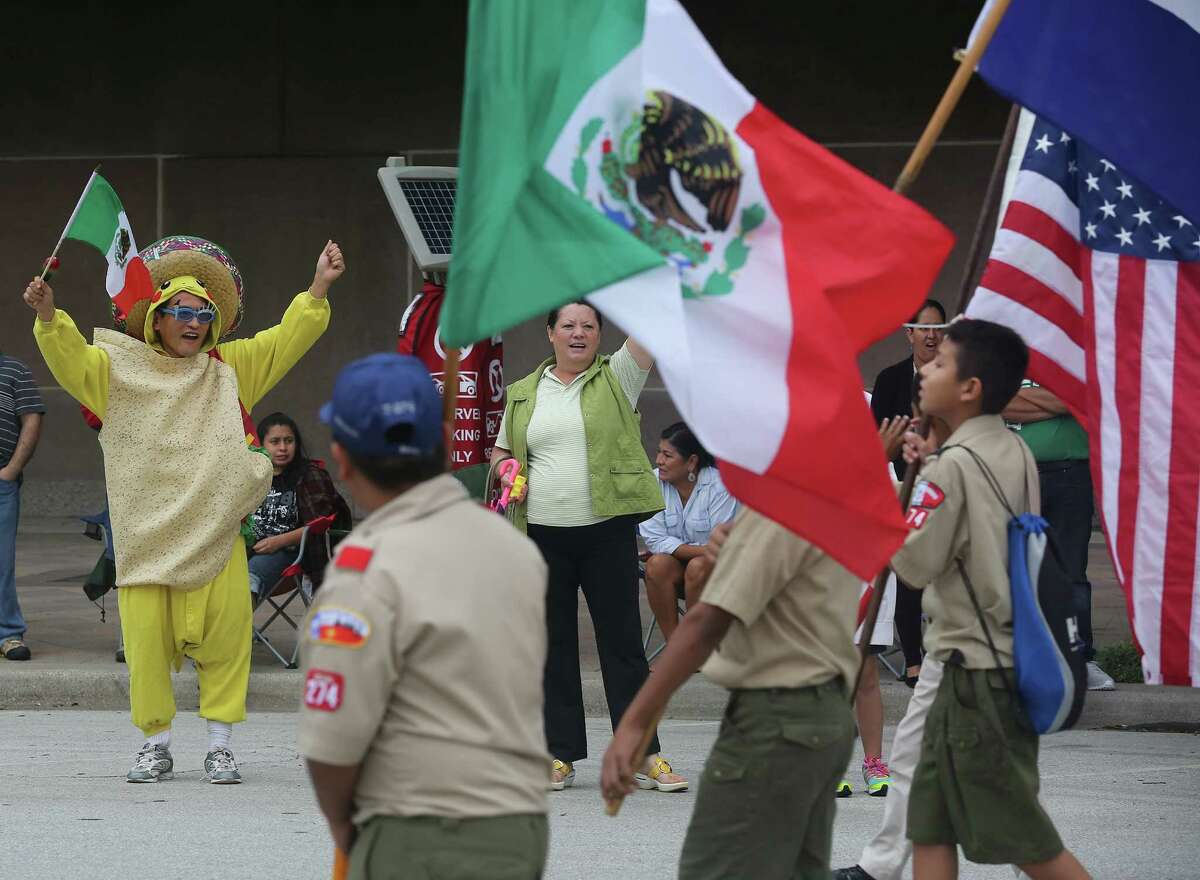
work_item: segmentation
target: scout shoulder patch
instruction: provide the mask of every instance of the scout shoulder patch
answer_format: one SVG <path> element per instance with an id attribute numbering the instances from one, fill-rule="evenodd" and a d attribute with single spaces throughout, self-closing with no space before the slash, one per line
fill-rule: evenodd
<path id="1" fill-rule="evenodd" d="M 928 518 L 931 512 L 927 509 L 918 507 L 911 507 L 908 511 L 906 517 L 906 523 L 910 529 L 920 529 Z"/>
<path id="2" fill-rule="evenodd" d="M 361 572 L 365 572 L 374 554 L 374 550 L 367 547 L 343 544 L 340 548 L 334 563 L 335 568 Z"/>
<path id="3" fill-rule="evenodd" d="M 336 712 L 342 704 L 345 688 L 344 677 L 336 672 L 312 667 L 306 675 L 304 705 L 309 708 L 320 711 L 329 712 Z"/>
<path id="4" fill-rule="evenodd" d="M 310 640 L 319 644 L 350 648 L 359 648 L 366 644 L 370 636 L 371 628 L 369 622 L 356 612 L 334 607 L 326 607 L 318 610 L 314 613 L 310 623 L 309 634 Z"/>
<path id="5" fill-rule="evenodd" d="M 910 503 L 912 507 L 930 510 L 936 509 L 945 500 L 945 493 L 933 482 L 926 480 L 920 480 L 914 488 Z"/>

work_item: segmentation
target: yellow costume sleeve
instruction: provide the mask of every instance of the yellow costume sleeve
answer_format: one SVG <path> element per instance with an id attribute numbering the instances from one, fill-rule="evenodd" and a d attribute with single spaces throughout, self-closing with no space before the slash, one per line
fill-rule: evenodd
<path id="1" fill-rule="evenodd" d="M 103 420 L 106 412 L 109 388 L 109 356 L 103 349 L 87 343 L 68 314 L 57 309 L 51 322 L 35 319 L 34 326 L 35 339 L 50 371 L 63 389 Z"/>
<path id="2" fill-rule="evenodd" d="M 316 298 L 306 291 L 295 296 L 278 325 L 258 333 L 253 338 L 236 340 L 218 345 L 217 350 L 220 357 L 234 369 L 238 380 L 240 400 L 248 411 L 276 385 L 321 336 L 329 324 L 330 308 L 327 300 Z"/>

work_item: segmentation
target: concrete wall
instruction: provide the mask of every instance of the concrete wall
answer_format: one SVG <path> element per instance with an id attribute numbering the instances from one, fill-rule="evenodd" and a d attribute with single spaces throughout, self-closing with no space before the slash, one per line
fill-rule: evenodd
<path id="1" fill-rule="evenodd" d="M 465 4 L 412 0 L 387 7 L 304 8 L 278 3 L 159 8 L 150 16 L 100 7 L 65 13 L 29 6 L 9 10 L 0 45 L 0 346 L 29 364 L 45 394 L 50 412 L 24 495 L 29 513 L 75 513 L 101 504 L 101 460 L 95 439 L 40 361 L 20 291 L 53 245 L 90 169 L 99 162 L 125 203 L 142 245 L 171 232 L 203 235 L 226 245 L 242 269 L 247 287 L 246 334 L 274 323 L 291 296 L 308 285 L 319 248 L 330 236 L 341 242 L 350 268 L 332 295 L 334 317 L 330 332 L 254 413 L 283 409 L 298 418 L 318 455 L 327 443 L 314 415 L 341 364 L 369 351 L 389 348 L 414 281 L 408 255 L 373 173 L 387 155 L 404 154 L 428 164 L 452 163 L 457 140 L 466 21 Z M 734 74 L 784 119 L 881 181 L 892 182 L 954 69 L 950 52 L 965 41 L 975 10 L 957 0 L 817 4 L 764 0 L 742 6 L 697 0 L 685 3 Z M 1007 111 L 1005 103 L 974 83 L 912 194 L 956 232 L 960 241 L 933 293 L 954 302 L 965 254 Z M 69 241 L 55 286 L 57 297 L 84 331 L 108 324 L 100 256 Z M 505 336 L 509 379 L 525 374 L 545 354 L 544 330 L 534 321 Z M 647 440 L 676 415 L 656 376 L 642 399 Z M 905 351 L 900 333 L 862 355 L 865 382 Z M 814 347 L 831 328 L 809 327 Z M 614 348 L 621 340 L 609 331 L 604 346 Z"/>

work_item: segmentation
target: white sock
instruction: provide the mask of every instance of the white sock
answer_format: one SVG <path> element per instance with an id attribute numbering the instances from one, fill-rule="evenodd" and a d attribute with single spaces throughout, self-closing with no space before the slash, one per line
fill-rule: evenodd
<path id="1" fill-rule="evenodd" d="M 154 746 L 161 746 L 164 748 L 169 748 L 171 736 L 171 728 L 167 729 L 146 738 L 147 743 Z"/>
<path id="2" fill-rule="evenodd" d="M 211 751 L 222 748 L 228 748 L 232 733 L 232 724 L 209 720 L 207 722 L 209 738 L 209 750 Z"/>

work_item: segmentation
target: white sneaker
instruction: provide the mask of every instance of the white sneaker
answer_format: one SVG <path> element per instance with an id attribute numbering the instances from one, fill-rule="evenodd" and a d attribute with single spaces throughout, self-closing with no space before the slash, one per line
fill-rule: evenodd
<path id="1" fill-rule="evenodd" d="M 137 754 L 135 761 L 126 778 L 129 783 L 155 783 L 161 780 L 168 780 L 173 779 L 173 758 L 167 747 L 160 745 L 153 745 L 147 742 Z"/>
<path id="2" fill-rule="evenodd" d="M 1112 691 L 1116 689 L 1113 679 L 1099 667 L 1097 663 L 1093 661 L 1088 661 L 1086 665 L 1087 669 L 1087 688 L 1091 691 Z"/>
<path id="3" fill-rule="evenodd" d="M 232 752 L 227 748 L 217 748 L 207 753 L 204 762 L 204 769 L 205 775 L 209 782 L 215 784 L 240 784 L 242 780 Z"/>

